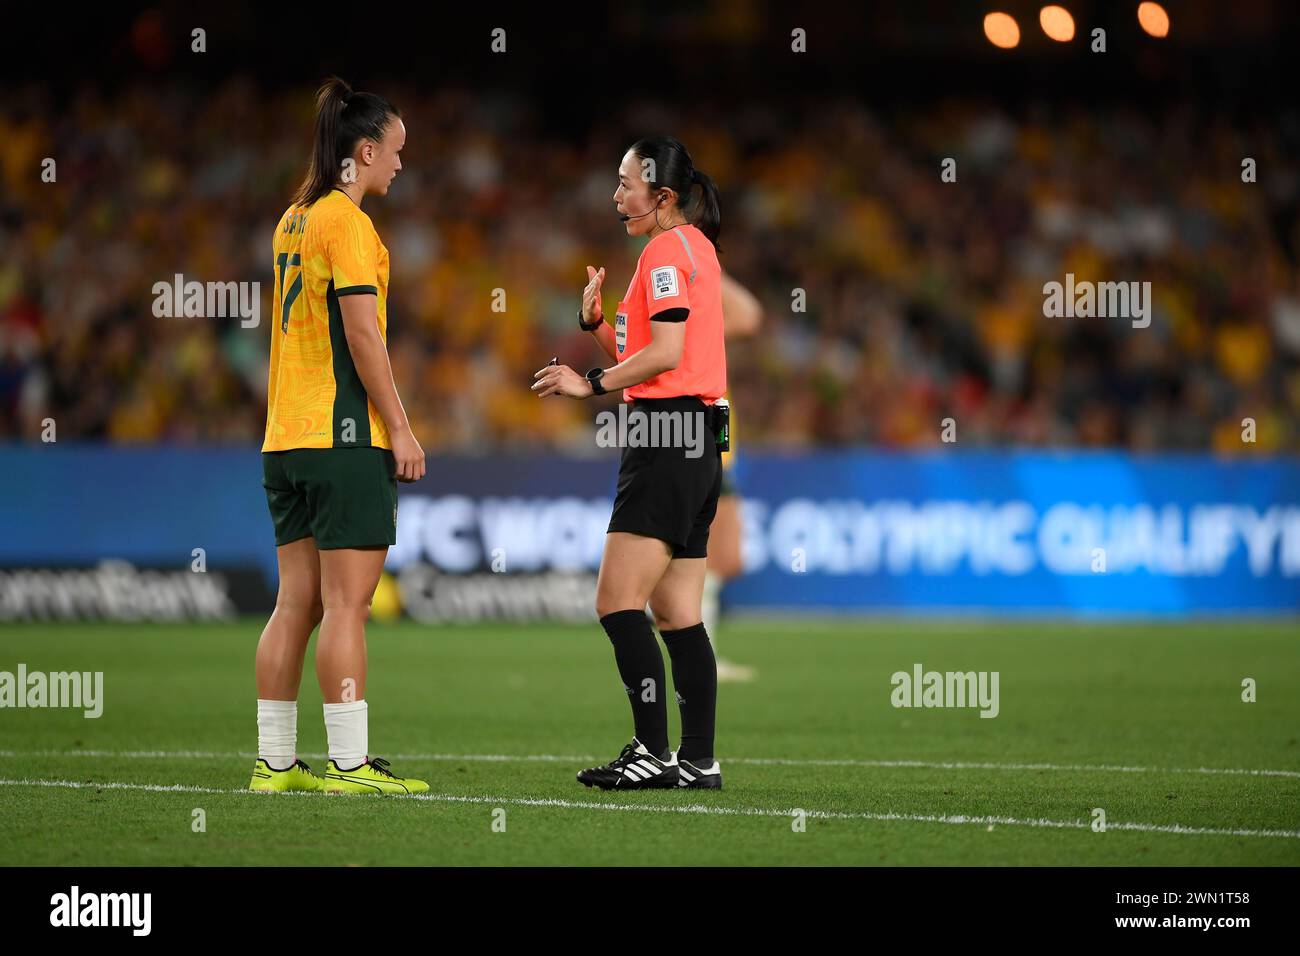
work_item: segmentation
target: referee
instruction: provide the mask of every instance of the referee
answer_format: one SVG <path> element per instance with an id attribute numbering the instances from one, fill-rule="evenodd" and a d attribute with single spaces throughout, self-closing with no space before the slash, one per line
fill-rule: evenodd
<path id="1" fill-rule="evenodd" d="M 717 506 L 722 477 L 721 452 L 714 439 L 720 420 L 714 405 L 727 391 L 722 301 L 722 276 L 715 245 L 721 225 L 717 189 L 711 178 L 696 169 L 684 145 L 671 137 L 640 139 L 623 156 L 613 200 L 629 235 L 648 238 L 623 301 L 619 302 L 612 330 L 605 320 L 600 297 L 606 270 L 590 267 L 578 319 L 584 331 L 592 332 L 615 366 L 590 370 L 584 377 L 568 367 L 554 364 L 537 371 L 533 390 L 541 397 L 557 394 L 582 399 L 620 388 L 635 413 L 672 412 L 706 425 L 703 453 L 691 458 L 681 447 L 624 447 L 597 585 L 596 610 L 611 643 L 633 713 L 635 737 L 611 763 L 578 772 L 579 783 L 604 789 L 721 788 L 721 772 L 714 755 L 717 674 L 715 657 L 701 615 L 709 532 Z M 683 731 L 679 751 L 669 751 L 664 661 L 645 610 L 648 602 L 669 653 Z"/>

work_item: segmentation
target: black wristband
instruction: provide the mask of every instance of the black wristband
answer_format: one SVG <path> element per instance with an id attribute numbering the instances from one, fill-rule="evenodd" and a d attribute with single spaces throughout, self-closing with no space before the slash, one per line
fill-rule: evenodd
<path id="1" fill-rule="evenodd" d="M 592 389 L 593 395 L 604 395 L 607 391 L 601 383 L 601 379 L 605 373 L 604 369 L 600 367 L 594 367 L 586 373 L 586 378 Z"/>
<path id="2" fill-rule="evenodd" d="M 586 332 L 592 332 L 603 323 L 603 317 L 596 319 L 589 326 L 583 319 L 583 314 L 581 309 L 579 309 L 577 315 L 580 328 Z"/>

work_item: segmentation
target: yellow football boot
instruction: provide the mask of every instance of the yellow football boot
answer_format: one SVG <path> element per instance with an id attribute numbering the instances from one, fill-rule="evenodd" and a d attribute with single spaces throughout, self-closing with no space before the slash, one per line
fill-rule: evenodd
<path id="1" fill-rule="evenodd" d="M 329 760 L 324 778 L 324 789 L 331 793 L 374 794 L 411 794 L 429 791 L 429 787 L 426 781 L 396 777 L 390 770 L 388 761 L 381 758 L 370 758 L 357 769 L 346 771 L 340 770 L 333 760 Z"/>
<path id="2" fill-rule="evenodd" d="M 325 788 L 323 779 L 312 773 L 308 766 L 300 760 L 296 761 L 293 766 L 285 770 L 279 771 L 272 769 L 263 758 L 257 758 L 249 787 L 250 791 L 269 792 L 310 791 L 324 792 Z"/>

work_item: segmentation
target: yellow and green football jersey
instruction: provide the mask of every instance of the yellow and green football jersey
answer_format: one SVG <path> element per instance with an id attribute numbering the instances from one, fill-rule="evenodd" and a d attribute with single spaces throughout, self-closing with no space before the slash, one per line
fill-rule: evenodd
<path id="1" fill-rule="evenodd" d="M 335 189 L 309 206 L 290 206 L 276 228 L 273 244 L 275 274 L 266 431 L 263 452 L 303 448 L 368 447 L 392 448 L 385 424 L 368 397 L 354 365 L 344 333 L 340 297 L 367 293 L 377 297 L 377 322 L 381 337 L 386 341 L 386 297 L 389 278 L 389 256 L 369 217 L 343 191 Z"/>

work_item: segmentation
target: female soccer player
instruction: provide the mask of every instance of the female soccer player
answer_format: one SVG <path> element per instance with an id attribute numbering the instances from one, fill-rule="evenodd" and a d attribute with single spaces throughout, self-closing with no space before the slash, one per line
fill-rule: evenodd
<path id="1" fill-rule="evenodd" d="M 393 380 L 386 347 L 386 301 L 390 257 L 360 204 L 366 195 L 385 195 L 398 171 L 406 133 L 398 109 L 381 96 L 353 90 L 334 77 L 318 91 L 313 149 L 308 175 L 274 232 L 275 318 L 272 329 L 267 422 L 263 452 L 264 483 L 275 532 L 280 582 L 275 610 L 261 636 L 256 654 L 259 748 L 250 790 L 311 790 L 353 793 L 412 793 L 429 789 L 426 782 L 396 777 L 383 759 L 368 756 L 365 623 L 389 545 L 395 544 L 397 481 L 416 481 L 425 474 L 425 454 L 411 431 Z M 323 698 L 329 757 L 325 779 L 315 776 L 296 754 L 297 699 L 307 642 L 319 623 L 316 669 Z"/>
<path id="2" fill-rule="evenodd" d="M 649 238 L 611 330 L 604 321 L 600 292 L 606 270 L 590 267 L 578 322 L 617 364 L 580 375 L 567 366 L 551 365 L 538 371 L 533 388 L 541 397 L 557 394 L 580 399 L 621 387 L 635 414 L 675 413 L 707 426 L 699 453 L 680 447 L 623 447 L 614 507 L 597 582 L 596 610 L 613 646 L 617 665 L 632 707 L 635 737 L 610 764 L 579 771 L 577 780 L 588 786 L 625 789 L 672 787 L 721 788 L 721 772 L 714 755 L 717 666 L 701 615 L 708 537 L 717 504 L 722 472 L 711 407 L 727 390 L 720 268 L 715 246 L 720 224 L 717 188 L 709 177 L 695 168 L 686 148 L 673 138 L 641 139 L 624 154 L 613 200 L 629 235 Z M 644 610 L 648 602 L 669 652 L 683 732 L 679 751 L 669 752 L 664 661 Z"/>

